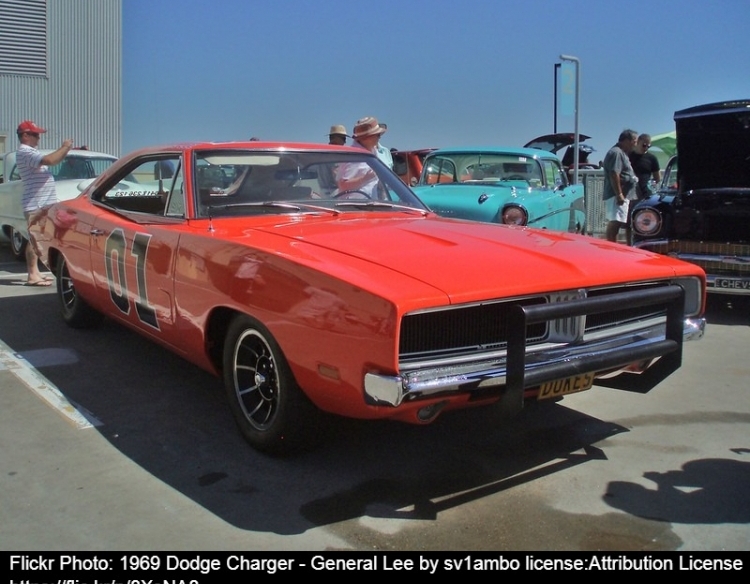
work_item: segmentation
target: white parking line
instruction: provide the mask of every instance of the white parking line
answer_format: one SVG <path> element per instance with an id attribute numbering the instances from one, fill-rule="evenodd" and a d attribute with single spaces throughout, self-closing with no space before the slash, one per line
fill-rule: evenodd
<path id="1" fill-rule="evenodd" d="M 89 414 L 84 414 L 71 404 L 58 388 L 53 384 L 37 370 L 25 359 L 0 340 L 0 370 L 4 369 L 10 371 L 39 397 L 70 422 L 78 429 L 84 429 L 103 425 L 100 421 Z"/>

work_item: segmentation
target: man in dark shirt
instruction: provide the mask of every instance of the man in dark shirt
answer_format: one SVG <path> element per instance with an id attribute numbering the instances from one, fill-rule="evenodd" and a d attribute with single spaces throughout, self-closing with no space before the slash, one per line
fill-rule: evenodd
<path id="1" fill-rule="evenodd" d="M 641 134 L 638 138 L 633 150 L 628 154 L 635 174 L 638 179 L 637 188 L 637 195 L 639 200 L 647 198 L 651 193 L 649 186 L 649 181 L 653 179 L 656 184 L 660 183 L 661 177 L 659 163 L 657 157 L 648 151 L 651 146 L 651 136 L 647 134 Z"/>

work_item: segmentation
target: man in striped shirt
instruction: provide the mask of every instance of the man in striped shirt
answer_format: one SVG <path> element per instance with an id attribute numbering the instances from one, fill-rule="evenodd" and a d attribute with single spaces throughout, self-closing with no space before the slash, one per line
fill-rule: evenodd
<path id="1" fill-rule="evenodd" d="M 70 139 L 66 139 L 58 149 L 51 153 L 44 155 L 37 148 L 41 134 L 47 132 L 44 128 L 37 126 L 33 121 L 27 120 L 20 123 L 17 129 L 17 133 L 20 144 L 16 154 L 16 164 L 23 183 L 23 191 L 22 204 L 24 215 L 29 226 L 35 222 L 41 209 L 57 201 L 54 179 L 48 167 L 61 163 L 72 147 L 74 142 Z M 30 241 L 26 248 L 26 259 L 28 274 L 26 286 L 50 286 L 51 281 L 44 278 L 39 268 L 38 263 L 39 258 L 34 240 L 30 237 Z"/>

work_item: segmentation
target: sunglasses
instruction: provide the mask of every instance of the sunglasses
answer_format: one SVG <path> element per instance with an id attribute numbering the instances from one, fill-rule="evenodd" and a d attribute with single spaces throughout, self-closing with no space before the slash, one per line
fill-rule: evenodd
<path id="1" fill-rule="evenodd" d="M 649 149 L 651 146 L 651 144 L 641 144 L 641 146 L 645 149 Z"/>

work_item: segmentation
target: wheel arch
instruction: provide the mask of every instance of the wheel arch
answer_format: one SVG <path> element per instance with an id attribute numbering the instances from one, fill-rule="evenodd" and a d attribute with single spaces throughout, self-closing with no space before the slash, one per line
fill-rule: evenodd
<path id="1" fill-rule="evenodd" d="M 223 370 L 223 355 L 227 332 L 231 323 L 235 316 L 243 313 L 232 308 L 221 306 L 213 308 L 207 319 L 205 338 L 204 336 L 205 349 L 209 359 L 215 370 L 221 374 Z"/>
<path id="2" fill-rule="evenodd" d="M 228 331 L 234 319 L 239 316 L 244 316 L 253 320 L 271 336 L 284 354 L 286 357 L 286 353 L 281 345 L 278 338 L 273 334 L 260 318 L 249 312 L 226 306 L 217 306 L 212 309 L 206 321 L 206 332 L 204 337 L 204 341 L 206 353 L 211 364 L 217 372 L 221 373 L 223 369 L 223 355 Z"/>
<path id="3" fill-rule="evenodd" d="M 59 276 L 58 271 L 58 258 L 60 257 L 61 253 L 59 249 L 52 247 L 47 251 L 48 269 L 57 277 Z"/>

